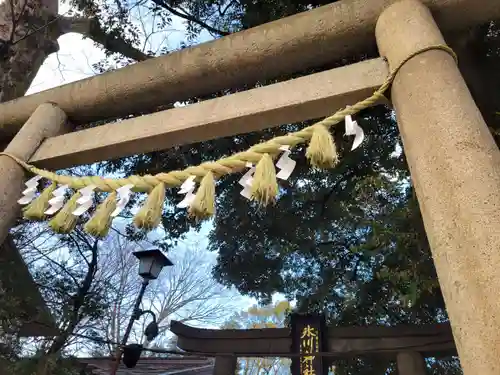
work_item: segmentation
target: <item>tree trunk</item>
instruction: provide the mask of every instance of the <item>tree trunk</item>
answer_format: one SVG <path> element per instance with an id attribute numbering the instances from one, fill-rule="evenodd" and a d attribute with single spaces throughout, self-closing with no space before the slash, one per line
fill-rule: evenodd
<path id="1" fill-rule="evenodd" d="M 0 102 L 10 100 L 24 95 L 47 56 L 59 49 L 57 41 L 58 34 L 56 28 L 57 24 L 56 19 L 58 12 L 58 0 L 5 0 L 0 6 Z"/>
<path id="2" fill-rule="evenodd" d="M 111 36 L 101 27 L 97 18 L 76 17 L 76 18 L 58 16 L 58 0 L 5 0 L 0 5 L 0 102 L 11 100 L 24 95 L 30 86 L 43 63 L 49 55 L 59 50 L 58 37 L 66 33 L 73 32 L 79 33 L 90 38 L 101 45 L 110 52 L 119 53 L 138 62 L 152 57 L 137 49 L 116 35 Z"/>

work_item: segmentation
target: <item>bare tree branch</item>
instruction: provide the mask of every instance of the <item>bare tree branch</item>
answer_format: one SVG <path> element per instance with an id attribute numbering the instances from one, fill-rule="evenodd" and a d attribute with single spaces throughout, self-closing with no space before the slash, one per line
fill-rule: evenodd
<path id="1" fill-rule="evenodd" d="M 159 278 L 148 287 L 142 305 L 142 309 L 150 309 L 155 312 L 159 326 L 160 335 L 164 338 L 168 337 L 169 323 L 172 318 L 193 324 L 216 324 L 223 321 L 231 310 L 231 303 L 234 295 L 216 282 L 212 277 L 210 271 L 211 265 L 206 258 L 206 254 L 194 247 L 187 247 L 176 251 L 177 256 L 173 259 L 174 266 L 163 270 Z M 125 326 L 131 315 L 134 301 L 137 295 L 140 279 L 136 273 L 137 262 L 133 255 L 131 250 L 138 246 L 119 235 L 115 234 L 106 240 L 106 244 L 102 248 L 107 250 L 102 254 L 100 268 L 111 274 L 110 284 L 116 287 L 107 291 L 111 302 L 109 313 L 110 318 L 101 329 L 107 337 L 116 342 L 121 342 L 120 327 Z M 143 341 L 142 333 L 146 325 L 150 320 L 150 316 L 144 316 L 132 332 L 132 336 L 138 342 Z M 143 342 L 147 347 L 151 342 Z"/>
<path id="2" fill-rule="evenodd" d="M 84 303 L 84 299 L 88 294 L 91 288 L 98 265 L 98 242 L 96 239 L 90 249 L 92 253 L 91 261 L 88 265 L 87 272 L 78 289 L 76 294 L 72 299 L 72 304 L 71 309 L 67 318 L 67 322 L 65 330 L 60 335 L 56 337 L 47 353 L 49 354 L 58 353 L 67 343 L 68 338 L 74 331 L 76 327 L 81 320 L 81 308 Z"/>
<path id="3" fill-rule="evenodd" d="M 108 51 L 120 54 L 136 61 L 143 61 L 153 57 L 132 46 L 131 44 L 119 37 L 108 34 L 101 27 L 97 18 L 75 17 L 60 17 L 58 21 L 61 35 L 71 32 L 79 33 L 100 44 Z"/>
<path id="4" fill-rule="evenodd" d="M 221 30 L 217 29 L 209 25 L 201 20 L 186 12 L 181 12 L 174 8 L 168 5 L 166 1 L 162 0 L 152 0 L 155 4 L 165 9 L 173 14 L 186 20 L 194 23 L 204 28 L 211 33 L 216 34 L 220 36 L 225 36 L 231 33 Z"/>

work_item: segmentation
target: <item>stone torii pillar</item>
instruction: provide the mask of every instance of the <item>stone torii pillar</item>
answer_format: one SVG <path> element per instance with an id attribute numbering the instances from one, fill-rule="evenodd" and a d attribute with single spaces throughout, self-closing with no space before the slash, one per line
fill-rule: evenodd
<path id="1" fill-rule="evenodd" d="M 465 375 L 500 375 L 500 273 L 499 268 L 500 262 L 500 153 L 451 55 L 443 50 L 430 50 L 413 58 L 402 67 L 393 84 L 391 94 L 412 178 L 418 199 L 461 362 Z M 410 54 L 427 47 L 445 43 L 441 34 L 428 9 L 417 0 L 404 0 L 389 6 L 381 15 L 376 26 L 376 37 L 381 55 L 386 57 L 392 69 Z"/>
<path id="2" fill-rule="evenodd" d="M 66 115 L 61 109 L 54 104 L 46 103 L 39 106 L 5 149 L 4 151 L 9 153 L 27 162 L 45 138 L 51 137 L 65 133 L 69 128 Z M 0 156 L 0 245 L 2 244 L 19 214 L 21 206 L 17 202 L 21 195 L 26 177 L 25 171 L 13 160 L 7 156 Z"/>

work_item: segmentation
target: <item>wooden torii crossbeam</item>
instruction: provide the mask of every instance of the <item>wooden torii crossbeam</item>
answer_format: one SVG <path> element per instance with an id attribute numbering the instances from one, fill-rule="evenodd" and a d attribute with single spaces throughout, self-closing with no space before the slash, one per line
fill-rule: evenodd
<path id="1" fill-rule="evenodd" d="M 409 352 L 426 357 L 438 357 L 456 355 L 456 348 L 449 324 L 433 324 L 421 326 L 371 327 L 330 327 L 327 332 L 328 342 L 328 358 L 350 358 L 358 356 L 371 357 L 380 359 L 406 361 L 408 357 L 400 354 Z M 170 326 L 171 330 L 177 337 L 177 347 L 188 352 L 201 353 L 206 356 L 215 356 L 216 360 L 214 375 L 235 374 L 236 357 L 290 357 L 292 342 L 290 328 L 235 329 L 207 329 L 191 327 L 177 321 L 172 321 Z M 400 373 L 400 375 L 421 375 L 417 373 Z M 399 363 L 400 369 L 404 363 Z"/>
<path id="2" fill-rule="evenodd" d="M 376 86 L 383 75 L 417 52 L 445 43 L 441 31 L 446 34 L 500 18 L 500 2 L 496 0 L 372 0 L 345 0 L 198 46 L 75 83 L 0 104 L 0 132 L 2 142 L 11 141 L 4 151 L 20 159 L 53 168 L 85 163 L 256 130 L 286 122 L 324 115 L 328 109 L 333 112 Z M 390 96 L 396 113 L 405 151 L 465 375 L 500 375 L 500 299 L 496 297 L 500 282 L 497 266 L 500 262 L 500 153 L 451 55 L 445 51 L 430 49 L 415 56 L 405 63 L 392 82 Z M 369 50 L 376 43 L 388 66 L 378 59 L 223 98 L 80 132 L 71 133 L 74 124 L 126 115 L 176 101 L 320 66 L 340 57 Z M 25 177 L 23 169 L 10 157 L 0 156 L 0 242 L 4 241 L 19 212 L 17 202 Z M 291 93 L 289 87 L 300 91 L 304 87 L 304 96 Z M 114 141 L 122 124 L 122 134 Z M 338 91 L 331 85 L 338 80 Z M 258 101 L 262 94 L 266 102 Z"/>

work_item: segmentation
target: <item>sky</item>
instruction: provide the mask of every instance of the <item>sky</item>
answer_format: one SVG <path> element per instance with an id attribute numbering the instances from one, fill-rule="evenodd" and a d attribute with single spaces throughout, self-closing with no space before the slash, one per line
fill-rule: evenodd
<path id="1" fill-rule="evenodd" d="M 97 62 L 104 57 L 103 51 L 96 47 L 92 41 L 83 39 L 79 34 L 70 33 L 59 38 L 60 51 L 49 56 L 44 63 L 35 78 L 27 93 L 30 94 L 45 90 L 75 81 L 87 78 L 96 75 L 91 65 Z"/>
<path id="2" fill-rule="evenodd" d="M 104 51 L 92 41 L 83 37 L 79 34 L 70 33 L 60 37 L 58 41 L 60 49 L 57 53 L 50 55 L 44 63 L 35 78 L 27 94 L 34 93 L 93 76 L 97 74 L 91 66 L 104 58 Z M 183 39 L 186 27 L 182 19 L 176 16 L 172 17 L 172 24 L 160 32 L 155 29 L 155 19 L 144 14 L 143 8 L 137 7 L 130 20 L 137 26 L 143 35 L 149 35 L 143 44 L 144 50 L 156 50 L 165 45 L 170 49 L 177 48 Z M 59 14 L 67 15 L 70 9 L 68 4 L 60 4 Z M 200 43 L 211 39 L 211 35 L 204 31 L 197 42 Z"/>
<path id="3" fill-rule="evenodd" d="M 27 94 L 31 94 L 93 76 L 97 74 L 92 66 L 104 58 L 104 51 L 92 41 L 83 37 L 79 34 L 71 33 L 61 36 L 58 40 L 60 50 L 47 58 L 35 78 Z M 166 31 L 152 34 L 144 44 L 145 50 L 156 50 L 162 45 L 167 45 L 169 49 L 178 48 L 183 38 L 185 31 L 185 26 L 181 18 L 173 17 L 172 23 Z M 133 16 L 134 20 L 146 36 L 154 28 L 155 20 L 142 14 L 140 7 Z M 205 226 L 200 233 L 193 233 L 191 239 L 200 242 L 208 242 L 207 235 L 211 226 Z M 242 296 L 238 305 L 244 310 L 256 304 L 256 300 Z M 211 36 L 206 32 L 201 34 L 198 44 L 210 40 Z M 216 254 L 207 252 L 207 260 L 215 264 L 216 260 Z M 67 4 L 61 4 L 59 14 L 67 14 L 69 9 Z M 277 295 L 272 299 L 276 301 L 284 299 L 282 295 Z"/>

